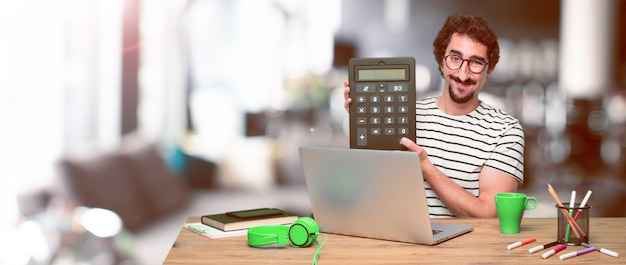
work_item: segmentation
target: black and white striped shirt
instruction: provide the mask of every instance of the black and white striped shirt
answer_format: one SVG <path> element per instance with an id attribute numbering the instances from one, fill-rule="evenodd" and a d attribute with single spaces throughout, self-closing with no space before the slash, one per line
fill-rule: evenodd
<path id="1" fill-rule="evenodd" d="M 479 175 L 483 167 L 487 166 L 500 170 L 514 178 L 522 185 L 524 180 L 523 170 L 524 156 L 524 134 L 522 126 L 516 118 L 483 102 L 473 111 L 467 115 L 457 116 L 447 115 L 438 109 L 435 102 L 435 96 L 416 101 L 416 143 L 425 149 L 431 162 L 449 178 L 474 196 L 479 197 Z M 452 217 L 452 214 L 425 181 L 427 199 L 431 217 Z"/>

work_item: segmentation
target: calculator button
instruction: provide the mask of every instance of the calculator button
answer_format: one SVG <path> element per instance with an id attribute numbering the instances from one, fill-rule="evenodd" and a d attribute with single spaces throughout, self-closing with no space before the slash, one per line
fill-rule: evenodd
<path id="1" fill-rule="evenodd" d="M 408 85 L 406 84 L 389 84 L 388 89 L 389 92 L 408 92 Z"/>
<path id="2" fill-rule="evenodd" d="M 362 106 L 358 106 L 360 107 L 357 107 L 357 113 L 360 114 L 365 114 L 366 112 L 366 107 Z"/>
<path id="3" fill-rule="evenodd" d="M 367 124 L 367 119 L 363 117 L 358 117 L 356 122 L 361 125 L 363 124 Z"/>
<path id="4" fill-rule="evenodd" d="M 364 96 L 357 96 L 356 98 L 356 102 L 361 103 L 366 103 L 367 101 L 366 97 Z"/>
<path id="5" fill-rule="evenodd" d="M 380 113 L 380 107 L 374 106 L 370 108 L 370 112 L 376 114 L 376 113 Z"/>
<path id="6" fill-rule="evenodd" d="M 409 119 L 406 117 L 399 117 L 398 119 L 398 123 L 401 124 L 407 124 Z"/>
<path id="7" fill-rule="evenodd" d="M 385 124 L 394 124 L 395 122 L 395 121 L 394 117 L 386 117 L 385 120 Z"/>
<path id="8" fill-rule="evenodd" d="M 371 134 L 374 135 L 379 135 L 381 134 L 381 130 L 378 128 L 372 128 L 371 130 Z"/>
<path id="9" fill-rule="evenodd" d="M 407 128 L 399 128 L 399 133 L 397 134 L 404 135 L 408 135 L 409 131 L 409 129 Z"/>
<path id="10" fill-rule="evenodd" d="M 395 129 L 393 128 L 385 128 L 385 135 L 394 135 L 395 133 Z"/>
<path id="11" fill-rule="evenodd" d="M 408 113 L 408 107 L 404 106 L 400 106 L 399 109 L 399 113 Z"/>
<path id="12" fill-rule="evenodd" d="M 380 118 L 378 117 L 372 117 L 371 120 L 371 124 L 380 124 Z"/>
<path id="13" fill-rule="evenodd" d="M 367 129 L 363 128 L 359 128 L 358 130 L 357 128 L 357 144 L 360 146 L 366 146 L 367 144 Z"/>
<path id="14" fill-rule="evenodd" d="M 392 106 L 389 106 L 385 107 L 385 113 L 394 113 L 394 107 Z"/>
<path id="15" fill-rule="evenodd" d="M 355 92 L 362 93 L 372 93 L 376 92 L 376 90 L 374 86 L 374 84 L 357 84 L 357 91 Z"/>
<path id="16" fill-rule="evenodd" d="M 380 97 L 378 96 L 371 96 L 370 99 L 372 103 L 376 103 L 380 102 Z"/>

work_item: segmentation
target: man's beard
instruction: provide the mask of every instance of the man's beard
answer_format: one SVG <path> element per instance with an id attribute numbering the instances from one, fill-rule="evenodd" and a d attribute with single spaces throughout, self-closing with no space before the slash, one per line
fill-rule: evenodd
<path id="1" fill-rule="evenodd" d="M 451 98 L 455 103 L 462 104 L 469 102 L 474 96 L 475 91 L 473 91 L 463 97 L 460 96 L 455 93 L 450 81 L 448 85 L 449 93 Z M 476 84 L 476 81 L 472 79 L 467 79 L 469 80 L 461 81 L 458 77 L 451 75 L 450 74 L 449 78 L 456 82 L 461 83 L 465 85 L 472 85 Z"/>

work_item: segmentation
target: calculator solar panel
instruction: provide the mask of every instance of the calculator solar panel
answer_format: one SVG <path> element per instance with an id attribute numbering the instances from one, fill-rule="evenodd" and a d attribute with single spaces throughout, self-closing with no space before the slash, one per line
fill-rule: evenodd
<path id="1" fill-rule="evenodd" d="M 415 104 L 416 96 L 414 74 L 415 76 L 415 59 L 410 57 L 391 57 L 389 58 L 351 58 L 349 64 L 350 96 L 352 100 L 349 111 L 350 115 L 350 147 L 362 149 L 397 150 L 407 150 L 400 143 L 400 138 L 405 137 L 415 140 L 416 131 L 415 122 Z"/>

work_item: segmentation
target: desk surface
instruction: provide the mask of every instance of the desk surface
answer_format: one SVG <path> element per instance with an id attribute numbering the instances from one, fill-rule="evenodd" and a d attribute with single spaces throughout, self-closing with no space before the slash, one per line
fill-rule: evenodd
<path id="1" fill-rule="evenodd" d="M 566 260 L 560 260 L 558 256 L 565 253 L 585 249 L 579 246 L 571 246 L 547 259 L 542 259 L 541 255 L 545 250 L 530 254 L 527 249 L 535 246 L 550 243 L 556 239 L 557 218 L 527 218 L 523 220 L 521 233 L 512 235 L 499 234 L 498 219 L 436 219 L 441 222 L 470 224 L 475 226 L 474 231 L 434 246 L 430 246 L 329 234 L 326 244 L 321 250 L 318 264 L 430 264 L 434 263 L 455 264 L 626 264 L 626 244 L 626 218 L 590 218 L 590 240 L 594 245 L 618 252 L 621 256 L 616 258 L 596 252 L 589 253 Z M 310 263 L 317 247 L 316 243 L 308 248 L 279 247 L 258 249 L 247 246 L 247 237 L 243 236 L 227 238 L 211 239 L 201 236 L 182 228 L 181 223 L 181 231 L 164 262 L 166 264 L 306 264 Z M 506 249 L 507 244 L 536 236 L 538 241 L 510 250 Z M 190 217 L 186 222 L 199 222 L 199 217 Z"/>

